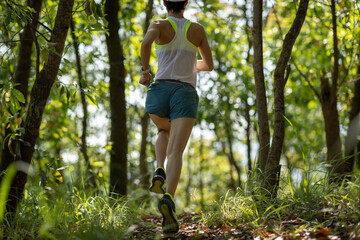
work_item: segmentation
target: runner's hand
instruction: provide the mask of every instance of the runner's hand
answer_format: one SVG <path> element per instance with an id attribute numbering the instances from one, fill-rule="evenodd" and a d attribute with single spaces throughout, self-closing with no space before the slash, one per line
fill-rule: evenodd
<path id="1" fill-rule="evenodd" d="M 151 85 L 150 84 L 152 81 L 152 75 L 149 73 L 145 74 L 143 74 L 140 79 L 139 83 L 145 86 Z"/>

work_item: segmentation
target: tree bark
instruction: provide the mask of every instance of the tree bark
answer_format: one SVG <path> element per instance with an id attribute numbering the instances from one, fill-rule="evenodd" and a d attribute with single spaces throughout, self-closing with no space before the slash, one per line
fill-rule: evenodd
<path id="1" fill-rule="evenodd" d="M 32 15 L 32 21 L 27 24 L 20 35 L 20 42 L 19 55 L 16 69 L 13 81 L 15 86 L 14 88 L 18 90 L 22 93 L 24 97 L 26 102 L 28 97 L 28 89 L 30 73 L 32 48 L 34 40 L 36 27 L 37 28 L 40 11 L 41 10 L 42 0 L 31 0 L 29 3 L 29 7 L 33 8 L 35 11 Z M 11 130 L 6 123 L 5 130 L 5 138 L 3 142 L 3 151 L 1 155 L 0 172 L 6 170 L 11 163 L 15 160 L 8 147 L 9 139 L 7 136 L 13 132 Z M 23 108 L 27 104 L 20 103 Z M 12 146 L 13 150 L 15 148 L 14 143 Z"/>
<path id="2" fill-rule="evenodd" d="M 337 169 L 340 167 L 338 160 L 341 160 L 341 144 L 339 123 L 339 119 L 337 107 L 337 97 L 333 95 L 334 91 L 331 91 L 331 87 L 328 79 L 324 75 L 321 79 L 322 84 L 321 85 L 321 102 L 324 121 L 325 125 L 325 129 L 327 150 L 327 161 L 331 167 L 329 170 L 334 176 L 339 173 Z"/>
<path id="3" fill-rule="evenodd" d="M 204 139 L 201 133 L 200 140 L 199 155 L 200 159 L 199 174 L 199 180 L 200 198 L 200 204 L 202 211 L 204 208 L 204 185 L 203 172 L 205 160 L 204 155 Z"/>
<path id="4" fill-rule="evenodd" d="M 111 125 L 111 136 L 112 148 L 110 153 L 111 157 L 110 162 L 110 195 L 114 193 L 123 196 L 127 194 L 127 144 L 126 108 L 125 91 L 125 75 L 124 56 L 120 38 L 118 33 L 120 26 L 118 16 L 119 8 L 119 1 L 106 1 L 105 6 L 105 17 L 108 22 L 108 34 L 106 34 L 106 42 L 108 51 L 110 67 L 110 91 Z"/>
<path id="5" fill-rule="evenodd" d="M 27 180 L 28 169 L 34 150 L 35 144 L 39 134 L 39 130 L 45 106 L 52 87 L 57 76 L 67 34 L 72 16 L 72 11 L 74 0 L 60 0 L 53 30 L 50 42 L 53 43 L 51 51 L 49 51 L 48 60 L 40 73 L 33 86 L 24 126 L 25 128 L 25 132 L 22 136 L 23 143 L 22 141 L 20 144 L 21 155 L 16 155 L 16 162 L 19 170 L 16 175 L 12 183 L 7 204 L 7 211 L 10 213 L 14 213 L 20 200 L 22 199 L 25 185 Z"/>
<path id="6" fill-rule="evenodd" d="M 351 109 L 350 113 L 349 120 L 347 135 L 345 142 L 345 156 L 347 156 L 347 159 L 345 163 L 345 174 L 352 174 L 356 157 L 360 159 L 359 155 L 360 151 L 359 146 L 360 148 L 360 139 L 359 141 L 360 133 L 360 64 L 357 70 L 357 79 L 355 85 L 354 96 L 351 103 Z M 360 161 L 358 166 L 360 169 Z M 359 54 L 358 58 L 360 57 Z"/>
<path id="7" fill-rule="evenodd" d="M 339 68 L 339 54 L 337 32 L 336 12 L 335 9 L 336 5 L 335 0 L 331 0 L 332 27 L 333 33 L 334 60 L 334 64 L 332 74 L 332 82 L 331 87 L 329 81 L 325 76 L 325 71 L 323 74 L 321 81 L 321 93 L 320 95 L 325 126 L 326 141 L 327 149 L 327 161 L 330 166 L 329 170 L 330 174 L 330 181 L 334 181 L 340 177 L 344 172 L 344 165 L 342 157 L 342 147 L 340 135 L 340 126 L 337 105 L 338 76 Z"/>
<path id="8" fill-rule="evenodd" d="M 253 11 L 253 36 L 254 58 L 254 63 L 253 63 L 255 82 L 256 98 L 258 119 L 259 129 L 259 141 L 260 147 L 257 168 L 261 171 L 260 176 L 262 176 L 265 172 L 267 159 L 268 157 L 270 142 L 270 138 L 269 121 L 267 107 L 266 89 L 265 85 L 263 69 L 263 52 L 262 29 L 262 18 L 263 0 L 254 0 Z"/>
<path id="9" fill-rule="evenodd" d="M 222 147 L 222 151 L 223 149 L 224 154 L 226 154 L 227 158 L 228 158 L 230 167 L 229 174 L 229 181 L 228 188 L 233 189 L 235 192 L 236 190 L 236 186 L 233 174 L 233 165 L 229 157 L 229 153 L 227 153 L 226 146 L 226 140 L 222 140 L 218 137 L 216 137 L 220 140 Z"/>
<path id="10" fill-rule="evenodd" d="M 250 113 L 251 107 L 248 103 L 247 100 L 248 99 L 244 100 L 245 106 L 245 118 L 247 123 L 246 130 L 246 135 L 247 151 L 248 169 L 248 170 L 249 175 L 252 170 L 251 152 L 252 151 L 251 144 L 251 122 Z"/>
<path id="11" fill-rule="evenodd" d="M 275 114 L 274 131 L 270 150 L 266 165 L 265 178 L 265 187 L 272 198 L 276 197 L 279 184 L 280 171 L 281 169 L 280 160 L 285 134 L 285 119 L 284 121 L 285 113 L 284 98 L 285 76 L 285 71 L 291 55 L 292 49 L 301 29 L 305 19 L 308 7 L 309 0 L 301 0 L 298 9 L 296 16 L 289 31 L 286 35 L 283 44 L 282 50 L 274 72 L 274 98 Z"/>
<path id="12" fill-rule="evenodd" d="M 238 176 L 238 180 L 236 186 L 237 187 L 241 187 L 241 170 L 237 163 L 236 164 L 235 158 L 233 152 L 233 142 L 232 129 L 231 122 L 230 124 L 228 119 L 226 120 L 225 121 L 225 127 L 226 137 L 228 144 L 229 151 L 227 155 L 230 163 L 235 169 Z M 235 189 L 236 191 L 236 188 Z"/>
<path id="13" fill-rule="evenodd" d="M 80 94 L 82 106 L 83 113 L 82 124 L 82 130 L 81 139 L 80 150 L 84 158 L 85 163 L 87 168 L 87 177 L 91 186 L 94 187 L 96 186 L 96 183 L 94 174 L 89 158 L 87 151 L 87 139 L 86 137 L 87 133 L 88 115 L 86 97 L 84 91 L 84 87 L 82 81 L 83 77 L 81 64 L 81 60 L 79 51 L 79 47 L 78 38 L 76 37 L 75 28 L 73 20 L 72 20 L 70 25 L 71 29 L 71 34 L 73 41 L 74 50 L 76 59 L 77 72 L 78 78 L 78 82 L 80 89 Z"/>
<path id="14" fill-rule="evenodd" d="M 142 137 L 140 153 L 140 164 L 141 184 L 144 190 L 149 188 L 150 177 L 148 169 L 146 160 L 147 156 L 146 148 L 147 146 L 148 128 L 149 124 L 149 117 L 148 113 L 145 112 L 141 119 L 142 133 Z M 143 32 L 144 34 L 142 35 L 145 35 L 150 24 L 150 21 L 153 14 L 152 15 L 153 9 L 153 0 L 149 0 L 146 10 L 146 14 Z"/>
<path id="15" fill-rule="evenodd" d="M 149 188 L 150 177 L 147 165 L 147 160 L 146 162 L 147 155 L 146 151 L 147 143 L 148 130 L 149 122 L 149 116 L 147 113 L 143 113 L 145 114 L 141 117 L 142 137 L 141 141 L 140 158 L 140 164 L 141 184 L 142 188 L 146 190 L 147 189 Z"/>
<path id="16" fill-rule="evenodd" d="M 186 201 L 185 202 L 185 206 L 188 207 L 190 203 L 190 199 L 191 193 L 190 195 L 192 181 L 192 177 L 193 175 L 191 170 L 192 162 L 192 155 L 190 151 L 188 151 L 187 160 L 187 172 L 188 174 L 187 181 L 185 189 L 186 194 L 187 193 L 185 197 Z M 191 146 L 190 142 L 189 145 L 190 146 Z"/>

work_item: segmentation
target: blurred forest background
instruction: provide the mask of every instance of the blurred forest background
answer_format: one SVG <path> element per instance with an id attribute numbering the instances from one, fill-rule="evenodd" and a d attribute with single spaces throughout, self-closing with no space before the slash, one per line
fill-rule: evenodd
<path id="1" fill-rule="evenodd" d="M 207 33 L 214 60 L 214 71 L 198 73 L 198 89 L 200 100 L 198 118 L 185 154 L 182 175 L 177 192 L 176 200 L 178 212 L 202 212 L 202 222 L 209 224 L 238 224 L 251 221 L 252 231 L 272 217 L 278 218 L 285 215 L 303 219 L 330 219 L 336 211 L 336 222 L 341 222 L 338 232 L 348 231 L 348 236 L 360 234 L 360 186 L 359 179 L 360 157 L 360 0 L 268 0 L 190 0 L 184 17 L 203 25 Z M 159 18 L 166 18 L 166 10 L 161 0 L 96 0 L 5 0 L 0 2 L 0 142 L 1 172 L 0 220 L 3 224 L 2 234 L 19 239 L 40 237 L 52 239 L 73 237 L 98 239 L 108 237 L 121 238 L 138 214 L 155 213 L 156 198 L 147 192 L 155 165 L 154 142 L 157 131 L 144 110 L 146 88 L 138 83 L 140 76 L 140 44 L 150 22 Z M 157 70 L 154 50 L 151 60 L 152 72 Z M 265 199 L 268 207 L 258 211 L 263 205 L 253 199 Z"/>

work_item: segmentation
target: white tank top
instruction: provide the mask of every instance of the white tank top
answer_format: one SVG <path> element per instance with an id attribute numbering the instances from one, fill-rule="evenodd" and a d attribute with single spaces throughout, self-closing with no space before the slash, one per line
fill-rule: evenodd
<path id="1" fill-rule="evenodd" d="M 197 77 L 197 70 L 196 66 L 197 58 L 197 47 L 190 42 L 187 38 L 187 32 L 191 24 L 191 21 L 184 18 L 177 18 L 169 16 L 168 20 L 171 24 L 175 31 L 175 35 L 171 42 L 167 44 L 161 45 L 155 44 L 155 49 L 158 61 L 158 69 L 155 75 L 155 80 L 160 79 L 170 79 L 177 80 L 188 83 L 196 87 Z"/>

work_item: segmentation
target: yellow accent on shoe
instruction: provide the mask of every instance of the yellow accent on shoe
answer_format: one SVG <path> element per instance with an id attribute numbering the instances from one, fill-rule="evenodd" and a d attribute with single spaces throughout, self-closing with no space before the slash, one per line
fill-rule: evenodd
<path id="1" fill-rule="evenodd" d="M 171 195 L 172 194 L 166 193 L 162 199 L 160 201 L 158 206 L 159 210 L 163 217 L 163 222 L 162 224 L 164 233 L 175 233 L 179 231 L 179 224 L 175 211 L 176 210 L 172 208 L 175 207 L 174 202 L 169 202 L 174 200 L 173 199 Z M 167 197 L 165 196 L 168 196 L 172 199 L 166 198 Z"/>

